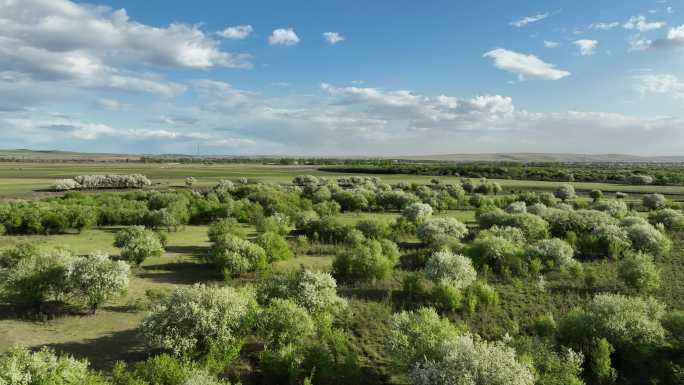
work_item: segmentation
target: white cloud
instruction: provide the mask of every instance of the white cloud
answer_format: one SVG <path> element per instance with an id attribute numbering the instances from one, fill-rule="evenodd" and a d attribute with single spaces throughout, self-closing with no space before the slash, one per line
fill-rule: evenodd
<path id="1" fill-rule="evenodd" d="M 580 56 L 590 56 L 595 54 L 596 49 L 598 45 L 598 41 L 594 40 L 583 39 L 577 40 L 573 42 L 580 50 Z"/>
<path id="2" fill-rule="evenodd" d="M 665 26 L 667 24 L 664 22 L 648 22 L 644 16 L 640 15 L 641 16 L 632 16 L 628 21 L 623 24 L 623 28 L 630 30 L 635 29 L 641 32 L 645 32 L 659 29 Z"/>
<path id="3" fill-rule="evenodd" d="M 666 12 L 669 14 L 673 14 L 674 12 L 673 7 L 669 6 L 666 8 Z"/>
<path id="4" fill-rule="evenodd" d="M 131 20 L 124 9 L 114 10 L 108 7 L 74 3 L 68 0 L 22 0 L 0 2 L 0 40 L 4 46 L 19 47 L 27 53 L 17 52 L 15 56 L 32 55 L 56 56 L 60 55 L 77 56 L 84 60 L 117 63 L 123 62 L 142 63 L 160 66 L 203 68 L 218 66 L 241 68 L 249 67 L 248 55 L 227 53 L 221 50 L 217 41 L 210 38 L 196 26 L 175 23 L 163 28 L 150 26 Z"/>
<path id="5" fill-rule="evenodd" d="M 560 43 L 553 41 L 544 40 L 544 46 L 547 48 L 556 48 L 560 46 Z"/>
<path id="6" fill-rule="evenodd" d="M 165 97 L 172 97 L 184 92 L 185 87 L 143 70 L 133 71 L 125 68 L 129 63 L 137 67 L 166 67 L 209 68 L 218 66 L 236 68 L 250 68 L 249 55 L 228 53 L 221 50 L 218 43 L 197 27 L 177 23 L 164 27 L 154 27 L 131 20 L 124 9 L 114 10 L 109 7 L 76 3 L 66 0 L 35 0 L 7 1 L 0 2 L 0 72 L 5 74 L 0 81 L 22 82 L 35 92 L 39 92 L 38 87 L 47 87 L 56 96 L 61 93 L 73 94 L 78 90 L 94 90 L 109 89 L 156 94 Z"/>
<path id="7" fill-rule="evenodd" d="M 619 26 L 621 24 L 618 22 L 600 22 L 598 23 L 594 23 L 590 25 L 589 24 L 589 29 L 599 30 L 603 30 L 608 31 L 606 30 L 611 30 Z"/>
<path id="8" fill-rule="evenodd" d="M 677 48 L 684 47 L 684 25 L 679 26 L 671 28 L 665 38 L 658 39 L 652 42 L 651 46 L 655 48 Z"/>
<path id="9" fill-rule="evenodd" d="M 333 45 L 337 43 L 345 40 L 345 37 L 341 35 L 337 32 L 324 32 L 322 35 L 325 40 L 329 43 Z"/>
<path id="10" fill-rule="evenodd" d="M 532 23 L 540 21 L 548 17 L 550 13 L 542 13 L 544 14 L 539 14 L 531 16 L 527 16 L 515 21 L 509 23 L 509 25 L 514 26 L 520 28 Z"/>
<path id="11" fill-rule="evenodd" d="M 641 93 L 660 94 L 669 94 L 677 98 L 684 98 L 684 82 L 679 80 L 677 76 L 670 74 L 647 74 L 643 75 L 638 75 L 633 77 L 637 82 L 636 87 Z"/>
<path id="12" fill-rule="evenodd" d="M 96 104 L 100 108 L 111 111 L 116 111 L 120 110 L 122 106 L 120 102 L 118 100 L 106 98 L 100 98 L 102 99 L 98 99 Z"/>
<path id="13" fill-rule="evenodd" d="M 240 40 L 244 39 L 250 35 L 253 31 L 253 27 L 250 25 L 240 25 L 238 26 L 234 26 L 228 27 L 219 33 L 219 35 L 227 39 L 236 40 Z"/>
<path id="14" fill-rule="evenodd" d="M 555 65 L 547 63 L 533 55 L 527 55 L 505 49 L 498 48 L 484 54 L 484 57 L 492 59 L 495 67 L 518 75 L 519 80 L 533 79 L 552 80 L 558 80 L 571 75 L 568 71 L 557 69 Z"/>
<path id="15" fill-rule="evenodd" d="M 283 29 L 285 28 L 274 29 L 268 40 L 269 44 L 274 45 L 284 45 L 289 46 L 298 44 L 301 40 L 292 28 Z"/>

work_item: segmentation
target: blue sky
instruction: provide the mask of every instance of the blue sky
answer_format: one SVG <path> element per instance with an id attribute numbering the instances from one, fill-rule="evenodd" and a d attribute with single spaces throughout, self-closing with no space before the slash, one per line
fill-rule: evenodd
<path id="1" fill-rule="evenodd" d="M 108 152 L 163 153 L 176 152 L 214 154 L 373 155 L 497 152 L 553 152 L 659 154 L 680 154 L 684 149 L 684 1 L 611 1 L 332 1 L 136 1 L 0 0 L 0 130 L 4 138 L 2 147 Z"/>

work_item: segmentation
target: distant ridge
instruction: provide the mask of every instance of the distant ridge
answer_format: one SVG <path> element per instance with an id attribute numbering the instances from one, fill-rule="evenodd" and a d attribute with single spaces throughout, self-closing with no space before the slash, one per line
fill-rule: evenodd
<path id="1" fill-rule="evenodd" d="M 584 154 L 562 153 L 484 153 L 482 154 L 450 154 L 428 155 L 406 156 L 399 157 L 396 159 L 433 161 L 468 162 L 489 161 L 495 161 L 502 162 L 506 161 L 517 162 L 549 162 L 572 163 L 684 163 L 684 156 L 643 156 L 620 154 Z"/>
<path id="2" fill-rule="evenodd" d="M 251 155 L 247 156 L 229 155 L 210 155 L 200 156 L 184 154 L 128 154 L 106 153 L 93 153 L 49 150 L 12 149 L 0 150 L 0 160 L 9 161 L 44 161 L 48 162 L 67 161 L 100 162 L 139 161 L 143 157 L 172 160 L 182 158 L 209 159 L 263 159 L 296 158 L 300 159 L 317 158 L 346 159 L 390 159 L 416 161 L 461 162 L 545 162 L 572 163 L 684 163 L 684 156 L 643 156 L 623 154 L 584 154 L 562 153 L 491 153 L 469 154 L 451 154 L 383 156 L 338 156 L 333 154 L 324 156 L 268 155 Z"/>

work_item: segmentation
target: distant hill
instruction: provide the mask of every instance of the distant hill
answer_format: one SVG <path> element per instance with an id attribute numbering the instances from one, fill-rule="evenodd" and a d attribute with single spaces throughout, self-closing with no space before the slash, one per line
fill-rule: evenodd
<path id="1" fill-rule="evenodd" d="M 491 153 L 489 154 L 451 154 L 429 155 L 407 156 L 398 157 L 397 159 L 432 161 L 468 162 L 489 161 L 538 162 L 583 163 L 684 163 L 684 156 L 642 156 L 619 154 L 583 154 L 561 153 Z"/>
<path id="2" fill-rule="evenodd" d="M 362 159 L 366 158 L 423 161 L 458 162 L 549 162 L 572 163 L 684 163 L 684 156 L 642 156 L 619 154 L 583 154 L 561 153 L 483 153 L 481 154 L 446 154 L 403 156 L 337 156 L 332 154 L 327 157 L 333 159 Z M 314 158 L 326 158 L 320 156 L 313 157 L 301 156 L 261 155 L 244 156 L 224 155 L 199 156 L 183 154 L 159 154 L 153 155 L 137 154 L 93 153 L 46 150 L 12 149 L 10 150 L 0 150 L 0 161 L 23 161 L 56 162 L 62 161 L 73 162 L 105 162 L 138 161 L 143 157 L 155 158 L 170 161 L 181 158 L 218 159 L 241 159 L 262 159 L 297 158 L 301 159 Z"/>

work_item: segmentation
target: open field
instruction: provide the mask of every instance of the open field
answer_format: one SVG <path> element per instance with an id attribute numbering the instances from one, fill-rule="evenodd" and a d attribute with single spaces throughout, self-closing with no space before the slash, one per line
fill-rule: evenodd
<path id="1" fill-rule="evenodd" d="M 583 275 L 576 276 L 566 271 L 552 269 L 541 275 L 524 267 L 522 272 L 500 271 L 493 267 L 478 266 L 478 277 L 496 293 L 498 300 L 494 305 L 473 305 L 475 310 L 466 310 L 464 303 L 453 309 L 445 308 L 429 291 L 413 293 L 407 291 L 406 282 L 415 276 L 424 276 L 425 259 L 436 250 L 413 229 L 411 233 L 392 235 L 400 254 L 400 260 L 388 275 L 369 281 L 339 281 L 337 293 L 348 301 L 352 317 L 337 321 L 347 329 L 345 335 L 367 376 L 363 384 L 406 384 L 406 377 L 397 370 L 385 350 L 389 319 L 394 312 L 426 306 L 437 307 L 443 316 L 488 340 L 499 340 L 510 334 L 524 342 L 528 338 L 542 338 L 536 334 L 537 320 L 550 315 L 558 323 L 574 309 L 587 305 L 598 292 L 637 294 L 620 279 L 618 258 L 580 256 Z M 270 273 L 250 271 L 226 279 L 218 268 L 208 261 L 211 245 L 207 233 L 209 223 L 179 226 L 178 231 L 171 231 L 162 256 L 149 258 L 133 269 L 127 294 L 105 304 L 93 315 L 79 309 L 57 314 L 27 313 L 8 304 L 0 304 L 0 353 L 20 344 L 36 350 L 44 345 L 89 360 L 93 368 L 107 375 L 117 361 L 140 362 L 160 351 L 146 343 L 139 330 L 140 323 L 148 313 L 155 298 L 176 288 L 201 283 L 216 285 L 243 286 L 257 283 Z M 221 180 L 245 178 L 289 186 L 293 177 L 302 174 L 331 177 L 350 175 L 324 172 L 308 166 L 140 164 L 77 164 L 0 163 L 0 200 L 37 199 L 59 193 L 42 191 L 55 179 L 84 174 L 143 173 L 154 183 L 148 188 L 171 192 L 169 196 L 186 196 L 202 202 L 208 198 L 203 192 Z M 52 235 L 0 235 L 0 252 L 27 242 L 45 249 L 64 247 L 80 255 L 102 250 L 115 258 L 120 258 L 121 250 L 113 246 L 115 233 L 126 226 L 99 226 Z M 338 255 L 351 247 L 343 240 L 327 243 L 312 237 L 302 244 L 297 242 L 306 229 L 297 227 L 286 236 L 288 246 L 295 252 L 295 258 L 270 263 L 271 274 L 304 270 L 334 272 L 333 265 Z M 671 250 L 653 258 L 663 284 L 650 292 L 669 312 L 684 309 L 684 233 L 672 230 L 665 233 L 674 242 Z M 641 211 L 630 213 L 647 219 L 649 214 L 641 204 L 641 195 L 652 192 L 666 193 L 673 208 L 684 199 L 684 187 L 644 186 L 591 183 L 573 183 L 580 196 L 571 200 L 578 209 L 592 207 L 587 192 L 601 188 L 612 201 L 615 191 L 630 192 L 628 203 Z M 459 198 L 455 207 L 434 212 L 433 217 L 454 219 L 466 225 L 470 234 L 463 239 L 443 245 L 472 257 L 470 245 L 484 229 L 466 195 Z M 403 218 L 399 209 L 347 210 L 334 216 L 348 231 L 361 222 L 380 223 L 390 229 Z M 496 180 L 504 188 L 501 193 L 485 198 L 504 208 L 520 191 L 547 192 L 555 190 L 561 183 L 511 180 Z M 259 348 L 254 348 L 252 335 L 246 349 L 234 365 L 249 372 L 238 377 L 245 384 L 260 385 Z M 431 179 L 457 184 L 459 178 L 397 175 L 377 175 L 381 180 L 393 184 L 399 182 L 417 183 L 428 189 L 436 188 Z M 245 218 L 240 225 L 250 242 L 261 234 L 256 218 Z M 644 371 L 616 361 L 623 378 L 642 380 Z M 291 193 L 286 186 L 265 191 L 278 201 Z M 189 193 L 183 185 L 186 176 L 196 177 L 195 193 Z M 244 185 L 245 192 L 267 187 L 257 185 Z M 523 250 L 536 240 L 518 246 Z M 97 196 L 97 190 L 83 194 Z M 576 235 L 564 234 L 569 241 Z M 557 343 L 552 338 L 544 343 Z"/>
<path id="2" fill-rule="evenodd" d="M 184 185 L 184 179 L 189 176 L 196 177 L 198 187 L 209 187 L 224 179 L 235 180 L 242 177 L 277 183 L 289 183 L 294 176 L 304 174 L 327 177 L 351 176 L 355 174 L 329 173 L 312 166 L 281 166 L 277 165 L 237 164 L 200 165 L 196 164 L 153 164 L 131 163 L 12 163 L 0 163 L 0 198 L 25 198 L 45 196 L 47 193 L 41 191 L 49 188 L 56 179 L 70 178 L 78 175 L 93 174 L 127 174 L 138 173 L 146 175 L 154 184 L 152 188 L 167 188 Z M 684 194 L 684 186 L 631 185 L 606 183 L 572 182 L 577 190 L 586 192 L 597 189 L 607 192 L 647 193 L 658 192 L 664 194 L 673 195 L 675 199 L 680 199 Z M 558 182 L 498 179 L 492 179 L 508 190 L 522 190 L 551 191 L 562 183 Z M 389 183 L 402 181 L 410 183 L 427 183 L 433 179 L 451 183 L 455 182 L 459 178 L 407 175 L 375 175 L 370 174 L 366 176 L 376 176 Z"/>

